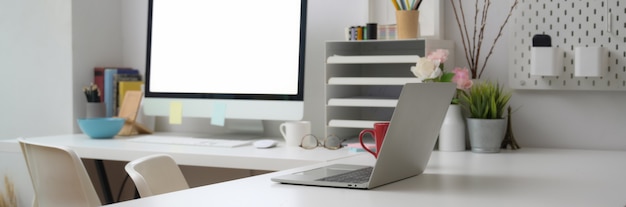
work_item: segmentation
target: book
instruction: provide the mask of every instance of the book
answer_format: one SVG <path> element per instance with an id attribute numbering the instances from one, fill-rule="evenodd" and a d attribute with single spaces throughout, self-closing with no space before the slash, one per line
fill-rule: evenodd
<path id="1" fill-rule="evenodd" d="M 121 106 L 124 102 L 124 98 L 127 92 L 130 91 L 141 91 L 142 85 L 143 85 L 143 81 L 119 81 L 118 84 L 118 107 L 122 107 Z"/>
<path id="2" fill-rule="evenodd" d="M 115 78 L 118 73 L 124 74 L 128 74 L 128 73 L 132 74 L 136 73 L 136 74 L 140 73 L 137 70 L 128 68 L 104 68 L 104 81 L 103 98 L 105 103 L 106 109 L 106 116 L 111 117 L 117 114 L 116 110 L 117 108 L 117 95 L 115 91 L 117 87 L 117 83 L 115 82 Z"/>
<path id="3" fill-rule="evenodd" d="M 114 116 L 114 101 L 113 97 L 114 97 L 112 92 L 113 90 L 114 74 L 117 73 L 117 69 L 105 69 L 104 74 L 104 87 L 103 92 L 104 90 L 103 96 L 105 104 L 106 110 L 106 117 L 110 117 Z"/>
<path id="4" fill-rule="evenodd" d="M 114 78 L 113 93 L 115 97 L 114 99 L 115 105 L 116 106 L 115 113 L 117 113 L 117 108 L 119 108 L 120 107 L 122 102 L 121 101 L 124 97 L 125 96 L 120 96 L 119 89 L 119 83 L 123 81 L 142 81 L 142 77 L 138 72 L 136 73 L 120 73 L 120 71 L 118 71 L 118 73 L 114 75 Z"/>
<path id="5" fill-rule="evenodd" d="M 93 83 L 97 86 L 100 91 L 101 95 L 101 102 L 105 102 L 104 91 L 105 86 L 104 85 L 104 71 L 107 69 L 111 69 L 130 70 L 135 70 L 130 68 L 109 67 L 94 67 L 94 72 Z"/>
<path id="6" fill-rule="evenodd" d="M 101 97 L 100 102 L 104 102 L 103 92 L 104 86 L 104 73 L 105 67 L 95 67 L 94 70 L 94 83 L 98 88 L 101 94 L 100 94 L 102 98 Z"/>

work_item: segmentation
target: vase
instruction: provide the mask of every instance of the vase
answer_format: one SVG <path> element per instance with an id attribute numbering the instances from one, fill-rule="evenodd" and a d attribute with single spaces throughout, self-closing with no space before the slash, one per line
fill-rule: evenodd
<path id="1" fill-rule="evenodd" d="M 500 152 L 500 148 L 506 132 L 506 119 L 483 119 L 467 118 L 467 125 L 469 136 L 471 148 L 471 152 L 482 153 L 496 153 Z"/>
<path id="2" fill-rule="evenodd" d="M 462 115 L 461 110 L 461 106 L 457 104 L 451 104 L 448 108 L 447 112 L 440 130 L 438 143 L 439 143 L 438 149 L 441 151 L 464 151 L 466 146 L 465 141 L 465 124 Z"/>

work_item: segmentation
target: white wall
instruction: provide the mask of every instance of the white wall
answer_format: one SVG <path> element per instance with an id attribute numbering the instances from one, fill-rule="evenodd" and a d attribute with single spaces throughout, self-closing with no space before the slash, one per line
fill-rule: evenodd
<path id="1" fill-rule="evenodd" d="M 69 0 L 51 1 L 41 0 L 18 1 L 14 0 L 0 0 L 0 78 L 0 93 L 2 97 L 0 103 L 0 139 L 58 134 L 72 133 L 73 115 L 72 62 L 71 5 Z"/>
<path id="2" fill-rule="evenodd" d="M 123 65 L 132 67 L 138 69 L 143 72 L 145 71 L 146 55 L 146 48 L 148 4 L 148 0 L 133 0 L 131 1 L 122 1 L 121 10 L 121 15 L 122 19 L 121 26 L 122 42 L 123 48 L 121 54 L 123 54 Z"/>
<path id="3" fill-rule="evenodd" d="M 85 107 L 86 100 L 81 89 L 93 82 L 93 68 L 97 66 L 122 66 L 122 59 L 123 55 L 122 50 L 123 43 L 122 38 L 122 29 L 121 0 L 72 0 L 72 47 L 73 51 L 72 55 L 73 69 L 73 99 L 74 105 L 73 110 L 76 118 L 85 116 Z M 76 121 L 73 121 L 75 133 L 80 133 Z"/>
<path id="4" fill-rule="evenodd" d="M 59 0 L 55 1 L 41 0 L 0 0 L 0 77 L 4 77 L 0 84 L 0 108 L 3 112 L 0 116 L 0 139 L 9 139 L 19 137 L 32 137 L 74 133 L 78 132 L 75 119 L 85 115 L 85 97 L 81 89 L 93 80 L 93 67 L 103 65 L 121 65 L 121 32 L 120 1 L 109 0 L 105 1 L 95 0 Z M 18 146 L 14 149 L 2 149 L 0 153 L 0 176 L 6 175 L 14 182 L 19 206 L 30 205 L 33 192 L 24 161 Z"/>
<path id="5" fill-rule="evenodd" d="M 93 81 L 93 67 L 105 65 L 121 65 L 122 55 L 120 1 L 76 0 L 45 1 L 35 0 L 24 1 L 0 0 L 0 61 L 0 77 L 6 77 L 0 83 L 0 92 L 3 96 L 0 106 L 2 110 L 0 129 L 0 139 L 65 134 L 79 132 L 75 119 L 85 115 L 85 98 L 81 88 Z"/>

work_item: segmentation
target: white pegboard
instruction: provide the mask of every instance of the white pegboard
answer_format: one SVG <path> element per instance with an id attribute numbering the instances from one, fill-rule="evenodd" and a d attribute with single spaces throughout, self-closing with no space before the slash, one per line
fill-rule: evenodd
<path id="1" fill-rule="evenodd" d="M 516 89 L 543 89 L 566 90 L 596 90 L 617 91 L 626 90 L 626 34 L 626 1 L 620 0 L 521 0 L 514 14 L 511 26 L 512 32 L 510 48 L 509 79 L 510 87 Z M 536 76 L 530 74 L 530 64 L 532 37 L 536 34 L 546 34 L 552 37 L 552 46 L 561 48 L 564 52 L 562 72 L 557 76 Z M 604 75 L 600 77 L 574 77 L 574 47 L 586 47 L 604 47 L 608 52 L 608 64 Z"/>

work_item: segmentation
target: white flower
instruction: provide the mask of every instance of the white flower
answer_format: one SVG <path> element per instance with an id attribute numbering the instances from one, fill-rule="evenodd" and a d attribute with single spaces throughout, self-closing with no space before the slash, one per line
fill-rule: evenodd
<path id="1" fill-rule="evenodd" d="M 419 82 L 423 82 L 425 80 L 434 79 L 442 75 L 442 71 L 439 67 L 439 62 L 437 61 L 434 62 L 429 59 L 425 57 L 418 59 L 416 66 L 411 68 L 411 72 L 418 78 Z"/>

